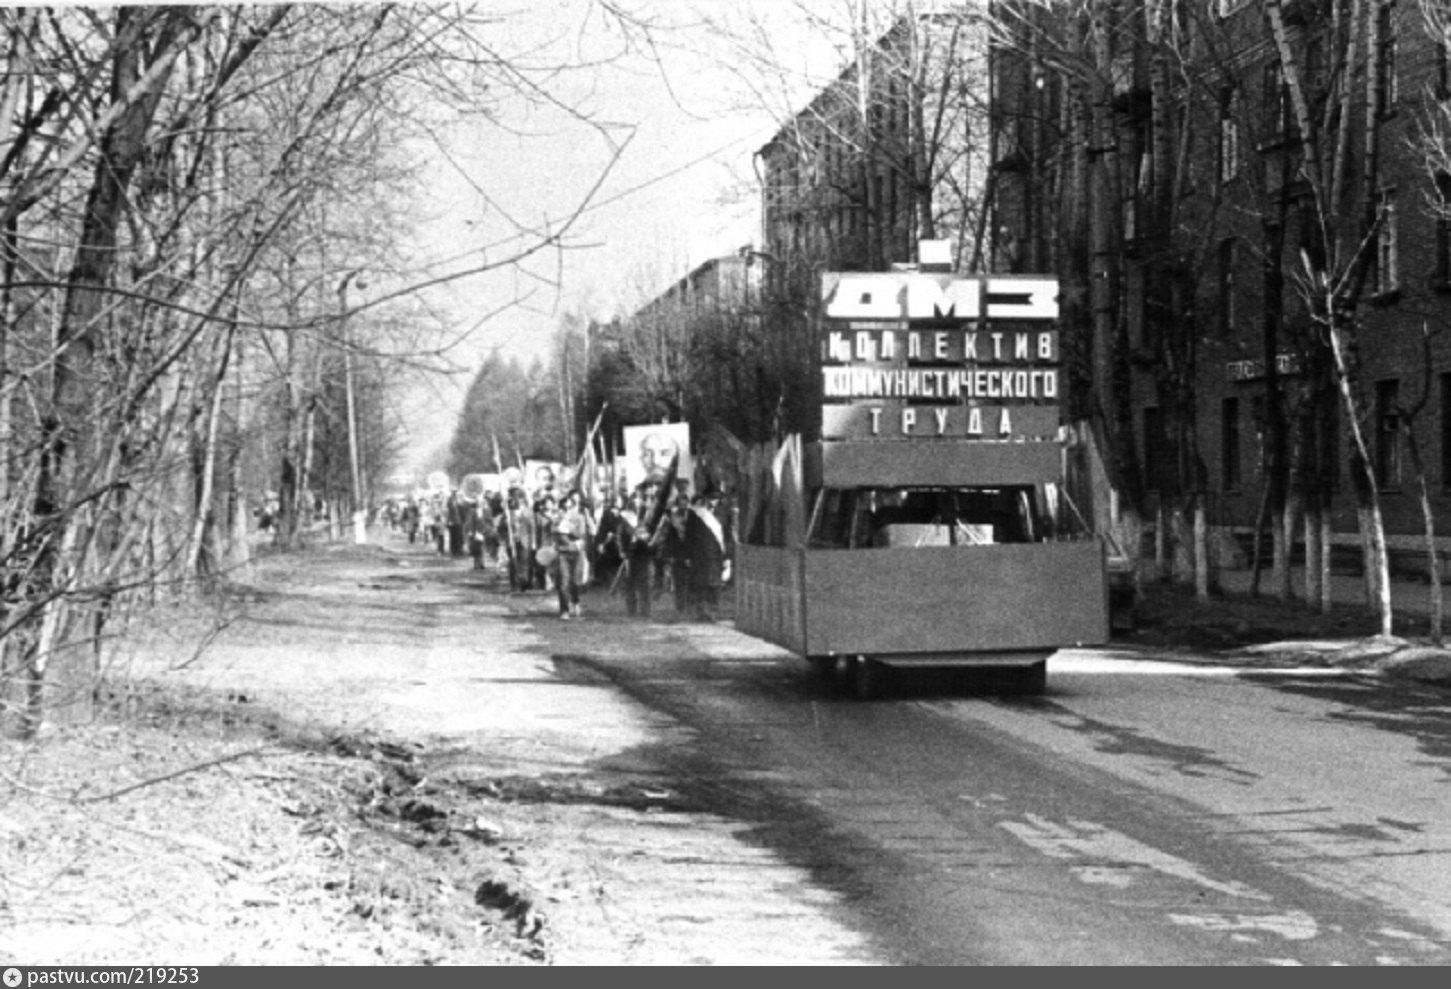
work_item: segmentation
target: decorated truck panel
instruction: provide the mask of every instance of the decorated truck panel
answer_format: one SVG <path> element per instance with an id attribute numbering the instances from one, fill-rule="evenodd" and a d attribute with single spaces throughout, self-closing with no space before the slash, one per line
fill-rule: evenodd
<path id="1" fill-rule="evenodd" d="M 881 664 L 1030 666 L 1041 686 L 1045 657 L 1060 647 L 1104 643 L 1110 634 L 1105 549 L 1097 538 L 1066 521 L 1059 379 L 1060 348 L 1056 281 L 1036 276 L 958 276 L 920 271 L 826 274 L 823 279 L 820 442 L 804 444 L 794 436 L 769 453 L 769 470 L 754 496 L 738 555 L 737 626 L 816 661 L 845 657 L 860 670 Z"/>

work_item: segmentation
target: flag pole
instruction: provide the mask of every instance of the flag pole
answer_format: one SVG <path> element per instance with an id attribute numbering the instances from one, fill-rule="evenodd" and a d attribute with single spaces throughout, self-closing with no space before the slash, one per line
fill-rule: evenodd
<path id="1" fill-rule="evenodd" d="M 575 466 L 575 472 L 576 484 L 579 485 L 579 472 L 583 467 L 588 457 L 595 436 L 602 422 L 603 417 L 610 403 L 604 402 L 593 424 L 588 432 L 582 452 Z"/>
<path id="2" fill-rule="evenodd" d="M 518 567 L 515 559 L 514 544 L 517 534 L 516 524 L 508 491 L 503 491 L 503 501 L 508 534 L 504 541 L 505 545 L 506 558 L 509 564 L 511 580 L 518 576 Z M 503 481 L 504 473 L 501 454 L 496 433 L 491 433 L 495 463 L 499 474 L 501 485 Z"/>

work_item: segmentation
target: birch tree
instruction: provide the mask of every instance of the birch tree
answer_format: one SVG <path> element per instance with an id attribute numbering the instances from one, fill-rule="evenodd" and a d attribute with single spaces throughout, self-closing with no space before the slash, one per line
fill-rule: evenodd
<path id="1" fill-rule="evenodd" d="M 1294 282 L 1316 331 L 1312 346 L 1330 368 L 1349 437 L 1349 469 L 1357 504 L 1369 598 L 1379 615 L 1382 634 L 1390 634 L 1392 618 L 1388 558 L 1377 477 L 1367 429 L 1370 415 L 1360 363 L 1359 310 L 1365 298 L 1368 280 L 1377 265 L 1376 242 L 1388 209 L 1381 185 L 1381 130 L 1392 65 L 1383 33 L 1394 24 L 1395 6 L 1385 0 L 1347 0 L 1331 5 L 1327 22 L 1312 25 L 1323 30 L 1330 69 L 1323 94 L 1306 66 L 1306 48 L 1296 43 L 1281 0 L 1265 0 L 1264 14 L 1281 66 L 1300 148 L 1299 167 L 1309 191 L 1306 204 L 1314 238 L 1302 251 Z"/>

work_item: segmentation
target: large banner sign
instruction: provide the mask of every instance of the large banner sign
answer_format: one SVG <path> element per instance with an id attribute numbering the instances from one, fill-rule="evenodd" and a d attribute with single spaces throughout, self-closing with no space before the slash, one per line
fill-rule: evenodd
<path id="1" fill-rule="evenodd" d="M 1060 362 L 1057 279 L 1034 276 L 956 276 L 918 272 L 886 273 L 828 273 L 823 276 L 824 315 L 821 348 L 823 399 L 822 439 L 952 438 L 988 441 L 1054 440 L 1059 428 Z"/>

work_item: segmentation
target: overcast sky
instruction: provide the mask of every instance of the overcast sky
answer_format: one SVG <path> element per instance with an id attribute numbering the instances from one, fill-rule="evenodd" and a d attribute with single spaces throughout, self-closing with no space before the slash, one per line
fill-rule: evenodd
<path id="1" fill-rule="evenodd" d="M 527 357 L 542 353 L 565 311 L 602 319 L 629 311 L 701 263 L 759 240 L 760 205 L 752 156 L 778 128 L 792 97 L 781 92 L 785 85 L 798 89 L 796 110 L 815 87 L 838 72 L 840 64 L 823 34 L 801 30 L 802 12 L 788 0 L 625 3 L 660 23 L 655 51 L 621 54 L 620 31 L 590 0 L 539 2 L 488 0 L 480 8 L 509 12 L 499 35 L 502 52 L 530 65 L 598 63 L 550 80 L 550 95 L 608 125 L 599 131 L 557 108 L 506 100 L 503 118 L 454 131 L 447 154 L 433 154 L 428 196 L 417 205 L 417 216 L 426 217 L 420 254 L 460 258 L 499 257 L 520 242 L 510 239 L 519 223 L 556 228 L 588 200 L 590 204 L 569 234 L 565 251 L 543 253 L 518 270 L 464 280 L 430 296 L 430 304 L 444 310 L 460 343 L 453 355 L 465 368 L 475 368 L 493 348 Z M 743 26 L 749 17 L 767 18 L 785 76 L 762 81 L 767 92 L 748 93 L 727 67 L 728 45 L 703 21 L 706 17 Z M 470 372 L 423 395 L 421 409 L 409 414 L 435 445 L 447 442 Z M 815 0 L 809 5 L 830 13 L 847 11 L 847 0 Z"/>

